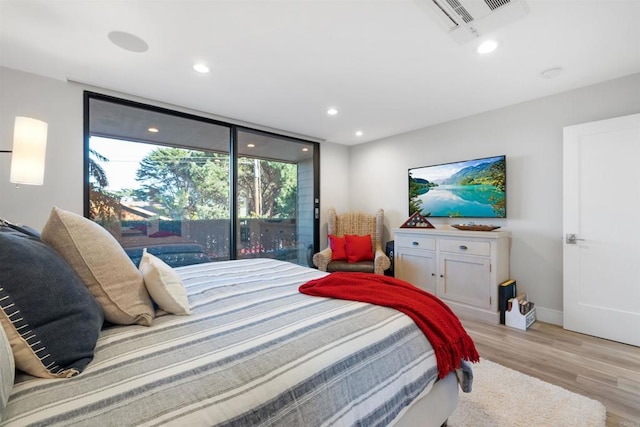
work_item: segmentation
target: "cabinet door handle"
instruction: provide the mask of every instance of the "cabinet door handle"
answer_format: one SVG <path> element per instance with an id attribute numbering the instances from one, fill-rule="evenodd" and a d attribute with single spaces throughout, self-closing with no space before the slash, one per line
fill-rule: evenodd
<path id="1" fill-rule="evenodd" d="M 444 277 L 441 273 L 440 276 L 442 279 Z"/>
<path id="2" fill-rule="evenodd" d="M 414 246 L 419 246 L 419 242 L 415 241 L 413 241 L 412 244 Z"/>
<path id="3" fill-rule="evenodd" d="M 460 245 L 459 248 L 461 250 L 466 250 L 469 248 L 465 245 Z"/>
<path id="4" fill-rule="evenodd" d="M 435 276 L 435 273 L 432 273 L 431 276 Z"/>

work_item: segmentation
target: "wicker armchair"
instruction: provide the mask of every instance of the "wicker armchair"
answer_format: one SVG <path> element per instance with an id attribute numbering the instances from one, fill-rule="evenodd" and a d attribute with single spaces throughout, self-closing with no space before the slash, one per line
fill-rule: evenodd
<path id="1" fill-rule="evenodd" d="M 379 209 L 375 216 L 360 212 L 353 212 L 337 215 L 335 209 L 330 208 L 328 212 L 329 216 L 328 223 L 328 234 L 338 236 L 342 236 L 346 234 L 357 235 L 371 235 L 372 243 L 372 247 L 375 253 L 373 261 L 362 261 L 354 263 L 350 263 L 346 261 L 332 261 L 332 251 L 330 246 L 313 256 L 313 263 L 319 270 L 331 272 L 340 271 L 369 272 L 382 275 L 386 269 L 390 268 L 390 260 L 385 254 L 382 248 L 382 238 L 384 213 L 382 209 Z"/>

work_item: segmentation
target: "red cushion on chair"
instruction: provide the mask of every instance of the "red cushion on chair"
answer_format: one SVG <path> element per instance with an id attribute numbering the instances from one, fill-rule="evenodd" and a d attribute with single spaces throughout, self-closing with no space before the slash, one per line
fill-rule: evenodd
<path id="1" fill-rule="evenodd" d="M 346 245 L 346 258 L 349 263 L 353 263 L 361 261 L 370 261 L 374 260 L 374 256 L 371 238 L 371 235 L 358 236 L 356 235 L 345 235 Z"/>
<path id="2" fill-rule="evenodd" d="M 330 247 L 332 251 L 332 261 L 342 261 L 347 260 L 346 246 L 346 242 L 345 237 L 341 237 L 333 235 L 329 235 Z"/>

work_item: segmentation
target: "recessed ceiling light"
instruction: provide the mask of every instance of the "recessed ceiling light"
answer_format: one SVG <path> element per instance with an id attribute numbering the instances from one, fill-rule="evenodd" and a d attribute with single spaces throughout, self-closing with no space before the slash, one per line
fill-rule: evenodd
<path id="1" fill-rule="evenodd" d="M 554 67 L 548 69 L 541 72 L 540 76 L 545 79 L 551 79 L 557 77 L 562 72 L 562 68 L 560 67 Z"/>
<path id="2" fill-rule="evenodd" d="M 356 131 L 355 134 L 358 138 L 359 137 L 363 135 L 363 132 L 361 131 Z"/>
<path id="3" fill-rule="evenodd" d="M 130 33 L 125 32 L 121 31 L 112 31 L 108 33 L 108 37 L 111 42 L 117 46 L 125 50 L 132 52 L 140 53 L 148 51 L 148 44 L 143 40 L 139 37 Z"/>
<path id="4" fill-rule="evenodd" d="M 335 108 L 330 108 L 327 110 L 327 114 L 333 116 L 338 114 L 338 110 Z"/>
<path id="5" fill-rule="evenodd" d="M 210 70 L 208 66 L 202 63 L 196 63 L 193 67 L 194 70 L 200 73 L 208 73 Z"/>
<path id="6" fill-rule="evenodd" d="M 149 127 L 148 130 L 148 132 L 154 133 L 158 133 L 160 131 L 157 128 L 153 127 Z"/>
<path id="7" fill-rule="evenodd" d="M 303 152 L 308 152 L 309 150 L 309 148 L 307 147 L 305 147 L 303 148 L 302 149 Z"/>
<path id="8" fill-rule="evenodd" d="M 487 40 L 485 41 L 479 45 L 476 51 L 480 54 L 485 54 L 495 51 L 498 46 L 498 42 L 494 40 Z"/>
<path id="9" fill-rule="evenodd" d="M 251 143 L 247 144 L 247 147 L 250 148 L 254 148 L 255 146 L 255 144 Z"/>

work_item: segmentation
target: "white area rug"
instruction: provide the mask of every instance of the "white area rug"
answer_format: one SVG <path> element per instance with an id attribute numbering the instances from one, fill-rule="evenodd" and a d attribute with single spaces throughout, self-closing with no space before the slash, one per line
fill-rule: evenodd
<path id="1" fill-rule="evenodd" d="M 448 427 L 474 427 L 555 426 L 603 427 L 606 422 L 606 409 L 602 403 L 486 360 L 482 359 L 481 363 L 473 365 L 474 377 L 472 393 L 460 393 L 460 401 L 456 410 L 449 419 Z"/>

